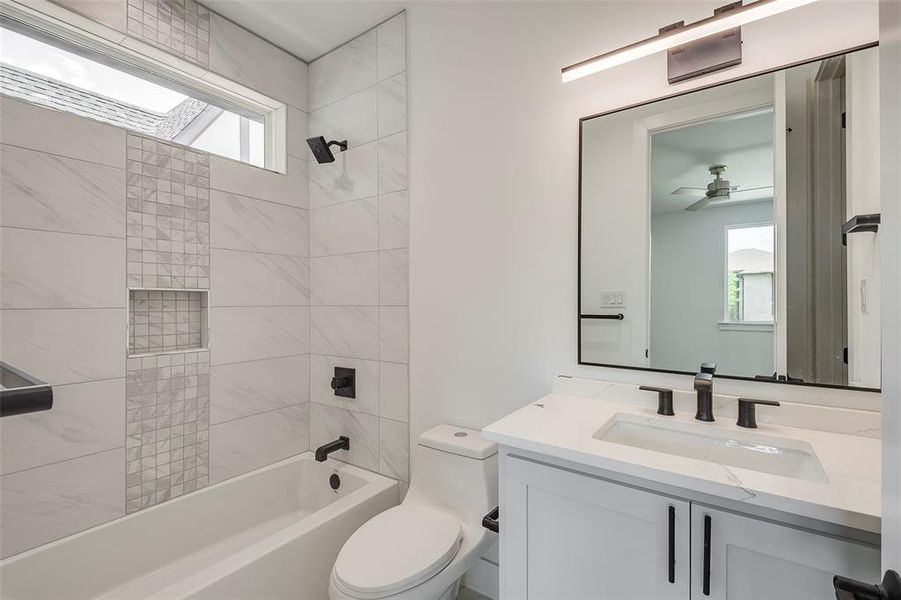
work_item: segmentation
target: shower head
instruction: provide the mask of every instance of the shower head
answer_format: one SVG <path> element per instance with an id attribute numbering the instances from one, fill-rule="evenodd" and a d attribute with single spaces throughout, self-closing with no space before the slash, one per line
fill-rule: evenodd
<path id="1" fill-rule="evenodd" d="M 342 152 L 347 150 L 347 141 L 331 141 L 327 142 L 323 136 L 307 138 L 307 142 L 317 161 L 319 164 L 334 162 L 335 158 L 330 148 L 333 145 L 337 145 Z"/>

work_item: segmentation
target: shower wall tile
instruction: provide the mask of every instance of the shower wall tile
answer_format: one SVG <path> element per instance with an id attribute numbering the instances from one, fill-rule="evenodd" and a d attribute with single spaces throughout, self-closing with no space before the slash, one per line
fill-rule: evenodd
<path id="1" fill-rule="evenodd" d="M 0 304 L 4 309 L 71 308 L 113 308 L 124 307 L 125 276 L 122 269 L 125 259 L 125 239 L 109 238 L 3 227 L 0 236 L 0 252 L 4 258 L 0 270 L 0 286 L 3 292 Z"/>
<path id="2" fill-rule="evenodd" d="M 124 169 L 126 160 L 123 150 L 126 135 L 124 131 L 115 127 L 68 113 L 51 110 L 23 102 L 0 96 L 0 142 L 10 145 Z"/>
<path id="3" fill-rule="evenodd" d="M 328 140 L 347 140 L 348 148 L 355 148 L 363 144 L 376 140 L 378 136 L 378 111 L 382 108 L 377 104 L 379 99 L 376 87 L 372 86 L 352 95 L 313 111 L 309 114 L 309 130 L 315 135 L 322 135 Z M 309 160 L 313 160 L 311 152 Z"/>
<path id="4" fill-rule="evenodd" d="M 211 190 L 211 247 L 298 256 L 305 256 L 309 255 L 308 224 L 308 211 L 281 204 L 215 190 Z"/>
<path id="5" fill-rule="evenodd" d="M 210 431 L 211 443 L 211 476 L 213 483 L 218 482 L 307 451 L 310 447 L 310 402 L 213 425 Z"/>
<path id="6" fill-rule="evenodd" d="M 211 156 L 211 175 L 210 185 L 213 189 L 283 204 L 299 208 L 308 208 L 307 175 L 307 164 L 305 160 L 289 156 L 287 160 L 287 175 L 262 169 L 223 157 Z"/>
<path id="7" fill-rule="evenodd" d="M 123 447 L 4 476 L 0 480 L 0 528 L 3 532 L 2 557 L 7 557 L 125 515 L 125 472 L 122 467 L 126 452 Z"/>
<path id="8" fill-rule="evenodd" d="M 127 310 L 122 309 L 0 310 L 0 360 L 27 372 L 40 379 L 56 385 L 120 378 L 125 374 L 124 336 Z M 90 346 L 92 352 L 85 352 L 86 343 Z M 123 286 L 122 297 L 124 301 L 125 291 Z"/>
<path id="9" fill-rule="evenodd" d="M 406 73 L 402 72 L 378 84 L 378 136 L 383 137 L 407 130 L 406 97 Z"/>
<path id="10" fill-rule="evenodd" d="M 125 172 L 121 169 L 10 146 L 4 144 L 0 153 L 0 196 L 4 200 L 0 205 L 0 221 L 5 226 L 90 235 L 125 238 Z"/>
<path id="11" fill-rule="evenodd" d="M 129 296 L 129 355 L 166 352 L 202 348 L 206 346 L 207 334 L 208 299 L 206 293 L 182 290 L 131 290 Z"/>
<path id="12" fill-rule="evenodd" d="M 252 361 L 211 367 L 211 422 L 215 424 L 307 402 L 310 394 L 309 376 L 310 372 L 309 355 L 302 355 Z"/>
<path id="13" fill-rule="evenodd" d="M 210 310 L 212 365 L 219 365 L 268 358 L 275 358 L 309 353 L 310 342 L 309 308 L 304 306 L 298 307 L 215 307 Z"/>
<path id="14" fill-rule="evenodd" d="M 127 30 L 127 2 L 123 0 L 50 0 L 55 3 L 90 19 L 110 26 L 124 34 Z M 137 3 L 140 0 L 132 0 Z"/>
<path id="15" fill-rule="evenodd" d="M 361 412 L 378 416 L 379 408 L 379 363 L 374 361 L 323 355 L 312 355 L 310 367 L 310 397 L 311 401 L 352 411 Z M 355 368 L 356 398 L 345 398 L 336 396 L 330 384 L 332 378 L 334 374 L 335 367 Z"/>
<path id="16" fill-rule="evenodd" d="M 408 368 L 406 364 L 381 362 L 379 380 L 380 385 L 379 394 L 379 413 L 381 417 L 401 422 L 408 422 Z"/>
<path id="17" fill-rule="evenodd" d="M 311 301 L 312 305 L 329 305 L 333 306 L 350 305 L 377 305 L 379 287 L 378 272 L 378 252 L 369 252 L 365 253 L 350 254 L 311 258 L 310 286 L 313 291 Z"/>
<path id="18" fill-rule="evenodd" d="M 379 249 L 407 248 L 409 244 L 409 209 L 406 190 L 379 196 Z"/>
<path id="19" fill-rule="evenodd" d="M 336 157 L 336 162 L 323 164 L 310 163 L 310 183 L 309 190 L 310 206 L 314 208 L 376 196 L 378 189 L 378 144 L 374 142 L 350 149 Z"/>
<path id="20" fill-rule="evenodd" d="M 127 30 L 128 34 L 178 57 L 183 58 L 203 67 L 208 67 L 210 63 L 210 11 L 193 0 L 130 0 L 127 4 Z"/>
<path id="21" fill-rule="evenodd" d="M 388 305 L 408 305 L 408 251 L 404 249 L 399 249 L 379 252 L 379 304 L 383 306 Z"/>
<path id="22" fill-rule="evenodd" d="M 302 61 L 217 14 L 213 13 L 210 19 L 211 31 L 210 54 L 210 69 L 226 77 L 302 110 L 307 110 L 307 65 Z"/>
<path id="23" fill-rule="evenodd" d="M 53 410 L 23 415 L 0 421 L 0 469 L 4 475 L 121 447 L 125 438 L 125 378 L 77 384 L 54 386 Z"/>
<path id="24" fill-rule="evenodd" d="M 377 416 L 326 405 L 310 402 L 310 447 L 314 448 L 336 439 L 343 434 L 351 438 L 350 450 L 340 450 L 329 456 L 372 471 L 379 471 L 379 420 Z"/>
<path id="25" fill-rule="evenodd" d="M 309 83 L 310 109 L 314 110 L 341 99 L 373 85 L 377 82 L 376 30 L 372 30 L 354 39 L 310 64 L 309 69 Z"/>
<path id="26" fill-rule="evenodd" d="M 378 146 L 378 189 L 381 194 L 407 189 L 407 153 L 406 132 L 402 132 L 380 140 Z"/>
<path id="27" fill-rule="evenodd" d="M 408 424 L 382 418 L 379 422 L 379 473 L 403 481 L 409 481 L 408 467 L 409 463 L 409 443 Z"/>
<path id="28" fill-rule="evenodd" d="M 378 360 L 379 356 L 379 307 L 317 307 L 310 307 L 311 325 L 311 349 L 312 353 L 345 357 Z"/>
<path id="29" fill-rule="evenodd" d="M 212 297 L 214 306 L 270 306 L 307 305 L 309 301 L 309 266 L 308 259 L 294 256 L 274 255 L 218 249 L 212 249 L 211 254 L 214 293 Z"/>
<path id="30" fill-rule="evenodd" d="M 312 209 L 310 213 L 310 256 L 321 256 L 370 251 L 377 250 L 379 243 L 379 205 L 376 197 Z"/>
<path id="31" fill-rule="evenodd" d="M 406 13 L 402 12 L 376 28 L 378 57 L 377 64 L 379 82 L 406 69 Z"/>
<path id="32" fill-rule="evenodd" d="M 208 352 L 187 352 L 128 359 L 126 383 L 126 512 L 132 513 L 207 486 L 209 481 L 210 366 Z"/>
<path id="33" fill-rule="evenodd" d="M 384 361 L 400 363 L 406 363 L 408 354 L 408 312 L 406 307 L 382 306 L 380 310 L 379 322 L 380 342 L 380 358 Z"/>
<path id="34" fill-rule="evenodd" d="M 308 130 L 308 115 L 305 111 L 288 104 L 287 109 L 287 134 L 286 147 L 287 155 L 304 160 L 309 160 L 309 148 L 305 140 L 309 137 Z"/>

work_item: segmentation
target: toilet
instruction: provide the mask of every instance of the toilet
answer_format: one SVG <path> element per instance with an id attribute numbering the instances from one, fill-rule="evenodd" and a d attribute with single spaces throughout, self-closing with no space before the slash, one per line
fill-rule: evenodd
<path id="1" fill-rule="evenodd" d="M 420 435 L 415 451 L 411 484 L 403 503 L 374 517 L 361 526 L 343 546 L 332 569 L 329 590 L 330 600 L 390 599 L 395 600 L 453 600 L 456 596 L 462 576 L 498 537 L 481 525 L 483 517 L 497 505 L 497 449 L 494 443 L 483 440 L 479 432 L 449 425 L 438 425 Z"/>

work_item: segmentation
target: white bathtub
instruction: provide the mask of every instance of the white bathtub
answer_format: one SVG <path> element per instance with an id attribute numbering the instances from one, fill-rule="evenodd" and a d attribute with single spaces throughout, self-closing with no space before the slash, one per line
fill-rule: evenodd
<path id="1" fill-rule="evenodd" d="M 306 453 L 165 503 L 0 561 L 0 595 L 4 600 L 25 599 L 149 598 L 171 600 L 185 598 L 226 599 L 231 598 L 325 600 L 331 566 L 344 542 L 366 520 L 398 503 L 397 482 L 379 475 L 332 460 L 320 464 Z M 337 472 L 342 484 L 333 492 L 328 479 Z"/>

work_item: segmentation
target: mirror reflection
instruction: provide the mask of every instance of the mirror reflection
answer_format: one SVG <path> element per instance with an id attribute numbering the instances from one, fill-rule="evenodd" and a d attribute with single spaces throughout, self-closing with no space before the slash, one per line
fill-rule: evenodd
<path id="1" fill-rule="evenodd" d="M 694 373 L 701 362 L 716 361 L 718 375 L 878 389 L 880 382 L 880 349 L 879 263 L 874 231 L 843 233 L 855 216 L 879 214 L 877 49 L 870 48 L 581 121 L 580 362 Z"/>

